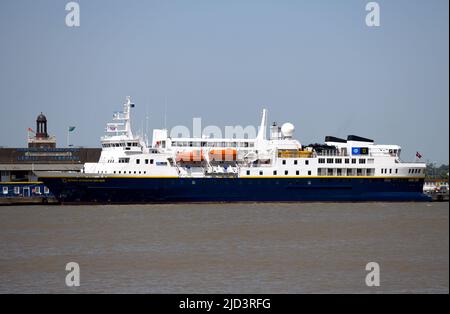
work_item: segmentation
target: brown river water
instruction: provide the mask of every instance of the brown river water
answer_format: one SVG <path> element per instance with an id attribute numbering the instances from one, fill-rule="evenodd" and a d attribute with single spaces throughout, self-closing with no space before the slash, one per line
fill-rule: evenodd
<path id="1" fill-rule="evenodd" d="M 99 206 L 22 206 L 0 207 L 0 293 L 274 293 L 449 293 L 449 203 L 315 203 L 271 204 L 206 204 Z M 76 261 L 80 267 L 80 287 L 67 287 L 65 264 Z M 377 262 L 380 267 L 380 287 L 367 287 L 365 281 L 367 273 L 365 266 L 370 262 Z"/>

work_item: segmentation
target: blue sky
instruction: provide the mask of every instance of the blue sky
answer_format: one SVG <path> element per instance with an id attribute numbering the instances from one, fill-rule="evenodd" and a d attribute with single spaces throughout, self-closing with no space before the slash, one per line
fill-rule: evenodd
<path id="1" fill-rule="evenodd" d="M 420 151 L 426 160 L 448 164 L 449 140 L 449 83 L 448 0 L 412 0 L 378 1 L 381 8 L 381 27 L 371 29 L 365 25 L 365 1 L 358 0 L 282 1 L 250 0 L 120 1 L 80 0 L 81 27 L 71 29 L 65 25 L 65 1 L 2 0 L 0 4 L 0 81 L 1 103 L 0 146 L 25 146 L 26 128 L 35 126 L 35 118 L 42 110 L 49 120 L 49 132 L 57 137 L 59 146 L 65 146 L 66 130 L 70 124 L 77 127 L 71 138 L 74 145 L 99 146 L 99 139 L 114 110 L 119 110 L 126 96 L 131 95 L 136 103 L 135 128 L 140 129 L 147 111 L 150 117 L 150 129 L 164 126 L 164 103 L 167 99 L 167 126 L 183 125 L 192 126 L 192 117 L 202 117 L 203 123 L 221 126 L 258 124 L 262 107 L 269 109 L 269 121 L 289 121 L 296 125 L 296 137 L 304 144 L 323 141 L 325 135 L 345 136 L 355 134 L 375 139 L 377 143 L 402 145 L 404 160 L 414 160 L 415 151 Z"/>

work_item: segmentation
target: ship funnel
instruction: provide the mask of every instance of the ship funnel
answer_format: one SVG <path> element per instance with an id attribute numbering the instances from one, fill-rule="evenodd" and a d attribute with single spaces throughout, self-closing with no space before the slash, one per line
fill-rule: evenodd
<path id="1" fill-rule="evenodd" d="M 261 122 L 257 136 L 256 140 L 265 140 L 266 138 L 267 119 L 267 110 L 265 109 L 263 109 L 262 117 Z"/>

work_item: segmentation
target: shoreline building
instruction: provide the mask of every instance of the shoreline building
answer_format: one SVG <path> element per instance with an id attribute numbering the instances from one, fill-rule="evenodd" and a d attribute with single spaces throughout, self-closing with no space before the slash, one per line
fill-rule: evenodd
<path id="1" fill-rule="evenodd" d="M 34 133 L 32 129 L 28 129 L 29 134 L 26 148 L 4 148 L 0 147 L 0 204 L 39 203 L 56 201 L 50 191 L 35 175 L 33 171 L 78 171 L 82 168 L 84 163 L 97 161 L 101 152 L 101 148 L 88 148 L 78 147 L 58 148 L 56 145 L 56 138 L 48 134 L 48 121 L 44 114 L 40 113 L 36 120 L 36 132 Z"/>
<path id="2" fill-rule="evenodd" d="M 36 122 L 36 132 L 34 137 L 28 136 L 28 148 L 56 148 L 56 139 L 54 136 L 50 136 L 47 132 L 47 119 L 45 115 L 41 112 L 39 116 L 37 117 Z M 33 132 L 32 129 L 28 129 L 29 132 Z"/>

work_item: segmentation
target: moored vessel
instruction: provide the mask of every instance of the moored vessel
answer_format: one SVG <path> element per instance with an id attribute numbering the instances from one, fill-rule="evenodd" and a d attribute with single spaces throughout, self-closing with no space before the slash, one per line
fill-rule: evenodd
<path id="1" fill-rule="evenodd" d="M 351 134 L 345 139 L 327 135 L 323 144 L 302 145 L 294 136 L 295 126 L 285 122 L 281 127 L 274 123 L 270 128 L 270 135 L 267 139 L 267 110 L 263 111 L 258 133 L 255 138 L 171 138 L 166 129 L 153 130 L 152 142 L 149 146 L 143 138 L 134 134 L 131 125 L 131 111 L 134 106 L 128 96 L 122 111 L 114 114 L 113 122 L 107 124 L 105 136 L 101 138 L 102 152 L 98 162 L 85 164 L 80 172 L 37 172 L 38 176 L 59 200 L 66 203 L 139 203 L 162 202 L 228 202 L 251 201 L 275 202 L 320 201 L 428 201 L 429 197 L 423 193 L 426 164 L 419 162 L 404 162 L 400 159 L 401 147 L 397 145 L 376 145 L 373 140 Z"/>

